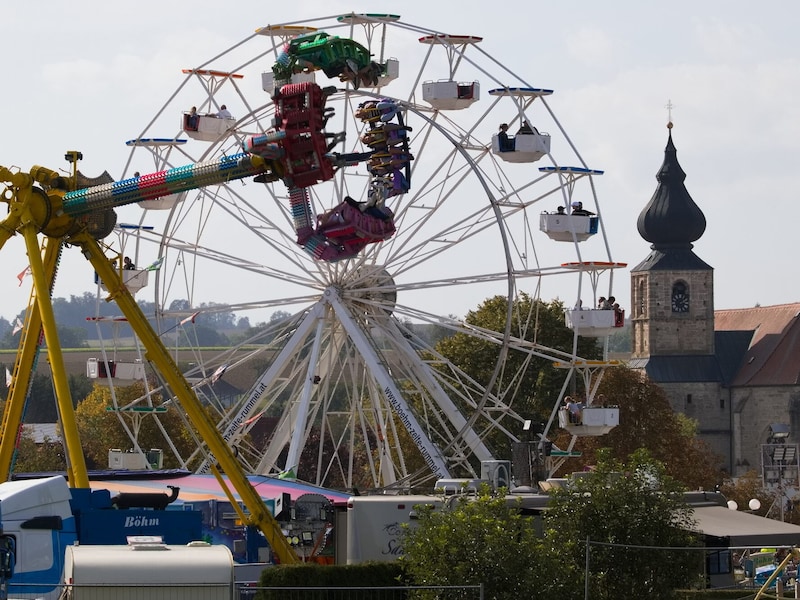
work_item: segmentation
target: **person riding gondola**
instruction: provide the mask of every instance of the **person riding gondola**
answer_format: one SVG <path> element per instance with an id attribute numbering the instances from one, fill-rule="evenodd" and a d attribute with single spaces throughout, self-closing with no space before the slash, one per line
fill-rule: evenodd
<path id="1" fill-rule="evenodd" d="M 576 201 L 571 204 L 572 210 L 570 214 L 580 216 L 591 216 L 595 214 L 595 213 L 583 208 L 582 202 Z"/>
<path id="2" fill-rule="evenodd" d="M 499 127 L 498 139 L 499 141 L 499 152 L 509 152 L 514 151 L 515 148 L 513 139 L 509 137 L 508 132 L 508 123 L 502 123 Z"/>

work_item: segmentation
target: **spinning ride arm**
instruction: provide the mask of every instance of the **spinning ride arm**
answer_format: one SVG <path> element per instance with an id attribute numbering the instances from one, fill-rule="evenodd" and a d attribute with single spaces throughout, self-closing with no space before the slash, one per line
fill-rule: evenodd
<path id="1" fill-rule="evenodd" d="M 216 185 L 265 173 L 269 168 L 267 162 L 259 156 L 241 153 L 211 161 L 203 162 L 115 182 L 69 192 L 63 197 L 63 211 L 74 217 L 98 211 L 165 196 L 212 185 Z"/>
<path id="2" fill-rule="evenodd" d="M 61 246 L 67 244 L 79 247 L 103 281 L 109 292 L 109 299 L 116 302 L 146 349 L 146 356 L 159 370 L 198 433 L 208 445 L 220 470 L 225 473 L 249 512 L 243 521 L 259 528 L 282 563 L 297 563 L 299 559 L 261 498 L 248 480 L 236 458 L 204 411 L 200 402 L 123 282 L 119 272 L 112 266 L 97 240 L 108 234 L 102 226 L 109 219 L 97 218 L 113 207 L 170 193 L 170 189 L 188 189 L 187 185 L 205 185 L 223 181 L 231 175 L 244 176 L 253 174 L 253 163 L 249 157 L 220 160 L 217 168 L 204 169 L 206 163 L 194 166 L 201 171 L 193 176 L 176 177 L 172 182 L 157 176 L 140 186 L 136 183 L 146 178 L 66 192 L 75 187 L 77 178 L 67 179 L 50 170 L 35 166 L 29 174 L 12 172 L 0 166 L 0 181 L 7 183 L 1 199 L 9 204 L 9 214 L 0 224 L 0 248 L 14 233 L 21 233 L 25 239 L 35 291 L 36 303 L 31 305 L 15 367 L 16 374 L 26 371 L 29 378 L 38 344 L 38 328 L 43 327 L 68 452 L 72 487 L 89 488 L 89 482 L 84 458 L 77 429 L 50 296 Z M 0 468 L 7 479 L 28 386 L 20 385 L 13 389 L 6 407 L 0 441 Z M 38 233 L 46 235 L 44 252 L 39 248 Z M 163 179 L 163 186 L 158 188 L 151 182 Z"/>

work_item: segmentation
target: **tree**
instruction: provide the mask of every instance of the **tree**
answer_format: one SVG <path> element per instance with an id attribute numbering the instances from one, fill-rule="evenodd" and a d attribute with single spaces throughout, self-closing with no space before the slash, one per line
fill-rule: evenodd
<path id="1" fill-rule="evenodd" d="M 45 438 L 41 443 L 37 444 L 29 432 L 23 432 L 19 440 L 13 470 L 17 473 L 30 473 L 61 472 L 66 471 L 66 462 L 64 448 L 60 441 Z"/>
<path id="2" fill-rule="evenodd" d="M 601 403 L 619 406 L 619 425 L 606 435 L 598 437 L 582 437 L 577 440 L 575 448 L 583 454 L 579 459 L 569 459 L 560 472 L 565 473 L 583 470 L 587 466 L 595 463 L 598 452 L 601 448 L 610 448 L 612 457 L 623 462 L 639 448 L 647 449 L 654 458 L 665 465 L 667 474 L 681 482 L 689 489 L 712 489 L 722 481 L 722 474 L 718 466 L 722 461 L 706 444 L 697 437 L 696 423 L 684 415 L 674 412 L 664 391 L 640 372 L 624 367 L 614 367 L 606 370 L 598 391 L 598 399 L 601 394 L 607 398 Z M 568 443 L 569 433 L 563 432 L 554 440 L 557 445 L 564 446 Z"/>
<path id="3" fill-rule="evenodd" d="M 597 468 L 570 482 L 568 486 L 553 491 L 548 511 L 545 515 L 545 538 L 551 551 L 561 556 L 563 564 L 582 565 L 586 564 L 586 540 L 589 542 L 589 587 L 592 599 L 599 600 L 625 598 L 633 595 L 650 598 L 672 598 L 675 590 L 686 586 L 702 572 L 703 553 L 684 549 L 696 544 L 695 535 L 691 532 L 695 524 L 691 509 L 683 499 L 684 488 L 667 474 L 663 464 L 652 458 L 646 450 L 637 450 L 626 465 L 613 459 L 608 451 L 599 452 Z M 586 576 L 582 568 L 579 578 Z"/>
<path id="4" fill-rule="evenodd" d="M 230 344 L 229 338 L 222 332 L 212 327 L 198 323 L 192 326 L 190 330 L 181 329 L 179 333 L 179 344 L 183 347 L 224 347 Z"/>
<path id="5" fill-rule="evenodd" d="M 54 423 L 58 421 L 58 412 L 52 379 L 50 375 L 34 373 L 32 379 L 24 415 L 24 423 Z M 93 382 L 84 375 L 68 375 L 68 384 L 72 401 L 74 407 L 93 390 Z M 7 394 L 7 387 L 2 393 Z"/>
<path id="6" fill-rule="evenodd" d="M 523 373 L 513 398 L 505 398 L 517 412 L 536 420 L 546 419 L 559 395 L 564 379 L 564 371 L 556 368 L 551 360 L 511 350 L 506 358 L 504 373 Z M 556 300 L 548 303 L 523 293 L 513 301 L 511 331 L 513 336 L 547 347 L 571 353 L 574 339 L 573 331 L 565 325 L 563 302 Z M 458 333 L 441 340 L 435 348 L 452 363 L 484 386 L 488 383 L 498 359 L 500 350 L 498 345 L 463 333 Z M 470 311 L 465 319 L 467 323 L 495 331 L 504 331 L 507 318 L 507 299 L 504 295 L 486 299 L 475 311 Z M 602 353 L 594 338 L 579 338 L 577 351 L 580 356 L 587 359 L 601 359 Z M 493 441 L 498 455 L 504 452 L 510 457 L 507 441 L 495 437 Z"/>
<path id="7" fill-rule="evenodd" d="M 88 468 L 108 468 L 108 450 L 115 448 L 126 450 L 133 447 L 133 443 L 123 427 L 116 412 L 106 409 L 112 406 L 110 389 L 100 385 L 96 385 L 93 392 L 79 404 L 75 412 L 76 421 Z M 166 413 L 145 414 L 141 419 L 137 440 L 141 449 L 161 448 L 165 449 L 166 440 L 154 420 L 159 419 L 184 460 L 197 447 L 176 406 L 170 404 Z M 118 404 L 125 405 L 142 396 L 144 391 L 143 383 L 137 382 L 130 386 L 116 389 Z M 180 467 L 177 457 L 165 450 L 164 457 L 164 468 Z M 135 413 L 123 415 L 129 428 L 133 429 L 133 419 L 137 418 Z"/>
<path id="8" fill-rule="evenodd" d="M 570 565 L 557 564 L 549 553 L 545 552 L 542 540 L 537 537 L 534 520 L 521 514 L 515 504 L 509 503 L 502 492 L 495 496 L 490 494 L 488 486 L 484 486 L 476 497 L 461 495 L 453 497 L 438 510 L 429 505 L 414 507 L 418 514 L 417 526 L 405 529 L 402 536 L 403 554 L 400 559 L 413 585 L 449 585 L 458 586 L 484 584 L 485 598 L 497 600 L 516 600 L 530 595 L 532 590 L 536 590 L 536 595 L 553 599 L 568 598 L 564 593 L 563 582 L 572 580 L 575 576 Z"/>
<path id="9" fill-rule="evenodd" d="M 776 490 L 770 490 L 765 488 L 760 474 L 756 470 L 751 470 L 734 480 L 730 479 L 722 483 L 719 490 L 728 500 L 736 502 L 740 510 L 748 510 L 751 500 L 755 499 L 759 501 L 760 509 L 750 511 L 761 516 L 766 516 L 776 499 Z M 798 521 L 791 521 L 797 525 Z"/>

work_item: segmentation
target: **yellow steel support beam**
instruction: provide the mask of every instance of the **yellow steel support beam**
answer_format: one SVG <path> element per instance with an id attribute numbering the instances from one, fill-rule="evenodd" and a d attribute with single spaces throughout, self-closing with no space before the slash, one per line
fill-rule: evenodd
<path id="1" fill-rule="evenodd" d="M 198 434 L 207 444 L 216 462 L 228 478 L 249 512 L 247 524 L 259 527 L 282 564 L 291 564 L 299 562 L 299 558 L 283 534 L 278 523 L 270 513 L 263 500 L 247 478 L 235 456 L 203 408 L 196 395 L 173 360 L 164 344 L 152 328 L 135 300 L 123 283 L 119 274 L 111 265 L 98 244 L 89 234 L 82 232 L 70 238 L 69 242 L 81 248 L 84 255 L 91 263 L 104 283 L 109 295 L 107 299 L 115 301 L 146 350 L 146 358 L 154 364 L 176 397 Z"/>
<path id="2" fill-rule="evenodd" d="M 32 289 L 30 298 L 22 330 L 6 404 L 0 429 L 0 481 L 7 481 L 10 476 L 12 464 L 27 395 L 32 377 L 41 334 L 42 322 L 37 302 L 35 289 Z M 61 243 L 54 240 L 46 239 L 43 263 L 46 270 L 57 260 Z"/>
<path id="3" fill-rule="evenodd" d="M 71 394 L 58 336 L 56 323 L 50 296 L 55 270 L 55 260 L 49 267 L 49 272 L 45 267 L 40 250 L 36 226 L 32 222 L 22 223 L 21 234 L 25 240 L 36 297 L 36 304 L 38 308 L 44 333 L 59 413 L 61 420 L 63 436 L 69 458 L 69 479 L 71 487 L 89 488 L 89 481 L 84 456 L 75 420 Z M 48 246 L 61 244 L 58 240 L 50 240 Z"/>

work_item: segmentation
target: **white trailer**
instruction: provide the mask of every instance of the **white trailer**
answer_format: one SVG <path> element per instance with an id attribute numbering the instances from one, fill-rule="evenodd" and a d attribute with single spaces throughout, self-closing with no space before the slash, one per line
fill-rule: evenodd
<path id="1" fill-rule="evenodd" d="M 347 505 L 346 522 L 346 560 L 337 562 L 349 564 L 356 564 L 368 561 L 393 561 L 402 554 L 401 537 L 403 524 L 412 524 L 415 516 L 415 507 L 422 505 L 430 505 L 440 508 L 444 499 L 438 496 L 416 495 L 377 495 L 375 496 L 356 496 L 349 498 Z"/>
<path id="2" fill-rule="evenodd" d="M 149 600 L 232 600 L 234 591 L 234 561 L 230 550 L 224 545 L 212 545 L 202 542 L 194 542 L 185 546 L 168 545 L 146 541 L 135 541 L 127 546 L 77 545 L 67 547 L 65 557 L 64 580 L 68 598 L 75 600 L 132 600 L 145 597 Z"/>

